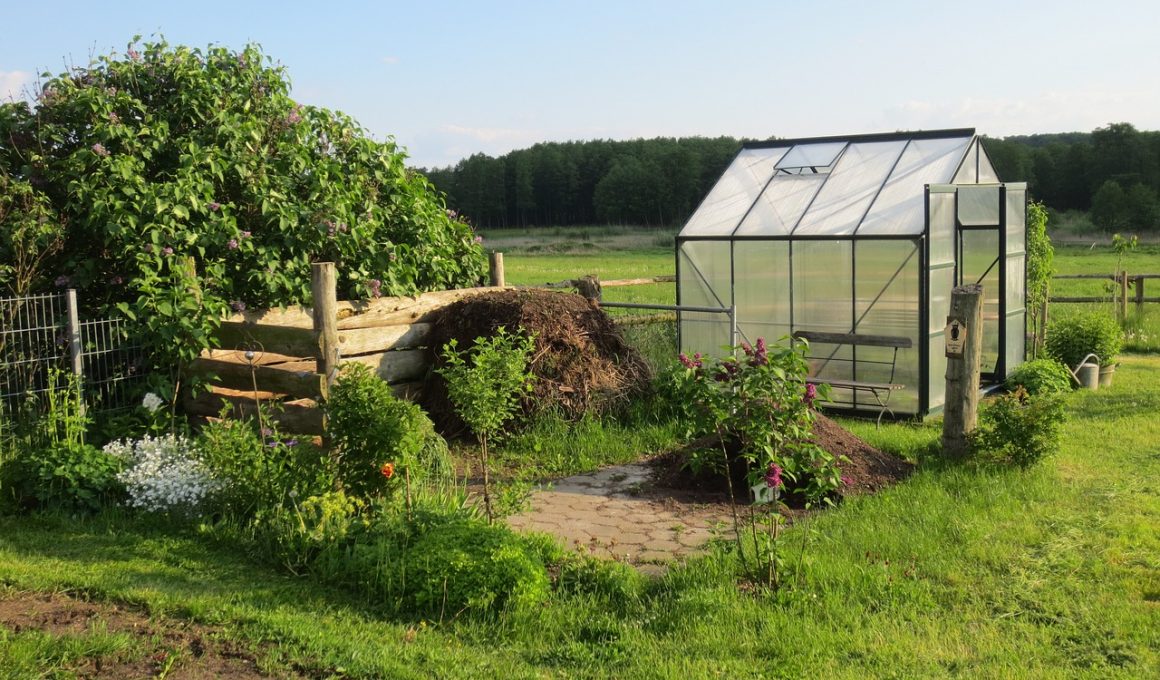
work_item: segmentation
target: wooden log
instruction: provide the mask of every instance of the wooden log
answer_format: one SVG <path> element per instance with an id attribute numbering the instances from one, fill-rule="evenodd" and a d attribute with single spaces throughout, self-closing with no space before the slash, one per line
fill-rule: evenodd
<path id="1" fill-rule="evenodd" d="M 336 274 L 334 262 L 312 263 L 312 312 L 313 330 L 317 345 L 315 356 L 317 373 L 324 378 L 322 382 L 322 396 L 325 401 L 330 386 L 336 378 L 339 364 L 339 352 L 337 322 Z"/>
<path id="2" fill-rule="evenodd" d="M 314 398 L 321 395 L 321 380 L 319 375 L 313 372 L 313 364 L 309 362 L 284 364 L 279 367 L 257 365 L 253 367 L 253 375 L 249 365 L 232 361 L 225 361 L 216 359 L 200 358 L 191 363 L 188 372 L 193 376 L 207 380 L 212 384 L 234 389 L 252 390 L 256 380 L 259 389 L 293 396 Z"/>
<path id="3" fill-rule="evenodd" d="M 341 356 L 346 358 L 363 354 L 420 348 L 425 346 L 434 331 L 431 323 L 413 324 L 341 330 L 337 333 Z"/>
<path id="4" fill-rule="evenodd" d="M 230 349 L 208 349 L 201 352 L 200 358 L 210 359 L 246 365 L 252 364 L 257 365 L 273 366 L 302 361 L 303 357 L 286 355 L 260 351 L 253 351 L 248 359 L 246 350 Z"/>
<path id="5" fill-rule="evenodd" d="M 491 252 L 489 255 L 489 285 L 495 287 L 501 287 L 505 286 L 505 278 L 503 252 Z"/>
<path id="6" fill-rule="evenodd" d="M 481 287 L 431 292 L 415 297 L 398 297 L 380 298 L 368 301 L 340 301 L 335 305 L 339 330 L 426 322 L 430 321 L 434 313 L 444 306 L 473 295 L 507 289 L 495 287 Z M 313 311 L 311 307 L 292 306 L 283 309 L 253 310 L 229 316 L 224 322 L 303 328 L 308 330 L 313 328 Z"/>
<path id="7" fill-rule="evenodd" d="M 645 285 L 659 283 L 668 283 L 675 282 L 676 278 L 675 275 L 664 275 L 648 278 L 641 278 L 601 281 L 602 287 L 617 287 L 626 286 Z"/>
<path id="8" fill-rule="evenodd" d="M 226 349 L 254 349 L 262 352 L 299 357 L 312 357 L 317 349 L 317 342 L 311 329 L 231 321 L 226 321 L 221 323 L 216 335 L 221 346 Z"/>
<path id="9" fill-rule="evenodd" d="M 1143 313 L 1143 307 L 1145 300 L 1145 277 L 1143 276 L 1137 275 L 1135 279 L 1135 301 L 1138 313 Z"/>
<path id="10" fill-rule="evenodd" d="M 195 396 L 186 396 L 182 403 L 187 414 L 214 417 L 219 416 L 228 404 L 229 408 L 229 416 L 236 418 L 257 418 L 259 407 L 251 393 L 234 392 L 205 391 Z M 294 434 L 319 434 L 323 432 L 322 412 L 313 401 L 307 400 L 278 403 L 275 408 L 265 408 L 266 403 L 274 407 L 273 402 L 263 399 L 263 416 L 271 419 L 281 431 Z"/>
<path id="11" fill-rule="evenodd" d="M 389 383 L 409 382 L 424 379 L 430 367 L 429 353 L 425 350 L 404 350 L 371 354 L 345 358 L 342 363 L 358 363 L 368 366 L 374 370 L 378 376 Z"/>
<path id="12" fill-rule="evenodd" d="M 983 323 L 981 311 L 983 303 L 983 286 L 979 284 L 969 284 L 952 289 L 948 325 L 955 323 L 964 325 L 965 340 L 960 353 L 948 353 L 945 377 L 946 387 L 942 441 L 944 454 L 953 458 L 964 458 L 969 452 L 968 435 L 975 429 L 977 422 Z"/>

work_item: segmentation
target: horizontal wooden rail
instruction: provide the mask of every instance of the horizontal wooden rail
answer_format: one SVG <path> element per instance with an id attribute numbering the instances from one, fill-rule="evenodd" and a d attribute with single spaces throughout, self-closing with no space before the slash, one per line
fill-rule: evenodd
<path id="1" fill-rule="evenodd" d="M 1115 301 L 1108 296 L 1098 297 L 1052 296 L 1049 300 L 1053 303 L 1110 303 Z M 1145 297 L 1143 298 L 1132 298 L 1128 301 L 1135 303 L 1155 303 L 1160 302 L 1160 297 Z"/>

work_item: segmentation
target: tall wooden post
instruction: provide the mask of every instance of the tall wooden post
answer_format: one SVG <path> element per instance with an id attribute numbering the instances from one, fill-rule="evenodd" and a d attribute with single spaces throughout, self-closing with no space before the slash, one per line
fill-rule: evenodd
<path id="1" fill-rule="evenodd" d="M 1145 298 L 1144 287 L 1145 277 L 1142 275 L 1137 275 L 1135 279 L 1135 297 L 1136 309 L 1138 314 L 1143 314 Z"/>
<path id="2" fill-rule="evenodd" d="M 321 262 L 312 264 L 313 329 L 318 348 L 316 356 L 316 371 L 320 377 L 320 390 L 323 401 L 328 399 L 330 386 L 337 376 L 339 360 L 337 322 L 337 309 L 335 264 L 331 262 Z"/>
<path id="3" fill-rule="evenodd" d="M 502 287 L 506 285 L 505 280 L 503 252 L 491 252 L 489 256 L 489 285 L 498 287 Z"/>
<path id="4" fill-rule="evenodd" d="M 969 453 L 968 435 L 977 426 L 978 398 L 981 361 L 983 286 L 979 284 L 970 284 L 954 288 L 952 292 L 946 339 L 947 366 L 946 371 L 946 394 L 942 440 L 943 450 L 948 457 L 963 458 Z"/>

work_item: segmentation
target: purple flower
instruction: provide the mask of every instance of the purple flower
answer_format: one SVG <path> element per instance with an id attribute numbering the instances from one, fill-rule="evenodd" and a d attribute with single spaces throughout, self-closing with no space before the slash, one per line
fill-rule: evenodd
<path id="1" fill-rule="evenodd" d="M 227 248 L 230 250 L 236 250 L 239 246 L 237 239 L 231 238 L 227 243 Z"/>
<path id="2" fill-rule="evenodd" d="M 476 244 L 482 244 L 483 240 L 483 238 L 484 237 L 476 235 L 478 236 L 475 236 L 474 241 Z"/>
<path id="3" fill-rule="evenodd" d="M 815 384 L 811 383 L 807 383 L 806 388 L 804 399 L 807 405 L 811 405 L 816 398 L 817 394 L 817 388 Z"/>
<path id="4" fill-rule="evenodd" d="M 294 447 L 298 445 L 298 440 L 294 438 L 291 438 L 284 443 L 288 447 Z"/>
<path id="5" fill-rule="evenodd" d="M 769 488 L 777 489 L 782 487 L 783 483 L 781 476 L 782 470 L 776 463 L 771 462 L 768 467 L 764 478 L 766 483 Z"/>
<path id="6" fill-rule="evenodd" d="M 107 150 L 102 144 L 98 143 L 94 143 L 91 147 L 92 152 L 98 156 L 105 157 L 109 156 L 109 152 Z"/>
<path id="7" fill-rule="evenodd" d="M 170 256 L 174 254 L 174 249 L 171 247 L 165 246 L 162 251 L 165 255 Z"/>
<path id="8" fill-rule="evenodd" d="M 222 204 L 215 202 L 210 202 L 208 205 L 209 210 L 215 212 L 220 210 Z"/>
<path id="9" fill-rule="evenodd" d="M 684 353 L 679 353 L 679 361 L 688 369 L 694 368 L 694 364 L 692 360 Z"/>
<path id="10" fill-rule="evenodd" d="M 368 282 L 368 286 L 373 297 L 377 298 L 381 297 L 381 281 L 378 279 L 373 279 Z"/>
<path id="11" fill-rule="evenodd" d="M 302 120 L 301 116 L 299 112 L 301 108 L 301 105 L 296 105 L 289 115 L 288 115 L 286 120 L 288 124 L 293 125 L 298 123 Z"/>
<path id="12" fill-rule="evenodd" d="M 142 55 L 136 50 L 132 48 L 129 48 L 127 53 L 130 59 L 134 61 L 139 61 Z"/>
<path id="13" fill-rule="evenodd" d="M 62 275 L 55 278 L 54 285 L 59 288 L 64 288 L 68 287 L 71 283 L 71 278 L 66 275 Z"/>
<path id="14" fill-rule="evenodd" d="M 241 234 L 242 238 L 247 239 L 251 237 L 251 231 L 245 230 L 241 232 Z"/>
<path id="15" fill-rule="evenodd" d="M 120 123 L 119 115 L 115 112 L 111 112 L 109 115 L 109 119 L 110 123 L 115 125 Z"/>
<path id="16" fill-rule="evenodd" d="M 260 432 L 263 437 L 268 437 L 273 434 L 273 430 L 268 427 L 262 427 Z"/>
<path id="17" fill-rule="evenodd" d="M 852 478 L 846 475 L 841 475 L 840 479 L 842 486 L 846 487 L 850 487 L 854 483 Z"/>
<path id="18" fill-rule="evenodd" d="M 240 313 L 246 310 L 246 306 L 244 302 L 240 300 L 234 300 L 229 303 L 230 308 L 235 312 Z"/>

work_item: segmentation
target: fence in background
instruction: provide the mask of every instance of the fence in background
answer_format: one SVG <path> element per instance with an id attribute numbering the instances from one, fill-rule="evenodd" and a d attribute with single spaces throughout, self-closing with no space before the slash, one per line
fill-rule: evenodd
<path id="1" fill-rule="evenodd" d="M 1147 297 L 1145 293 L 1145 280 L 1150 279 L 1160 279 L 1160 274 L 1137 274 L 1129 275 L 1126 271 L 1115 274 L 1082 274 L 1054 275 L 1052 279 L 1082 279 L 1112 281 L 1114 285 L 1112 294 L 1101 296 L 1065 296 L 1051 295 L 1050 302 L 1056 303 L 1104 303 L 1113 302 L 1116 306 L 1118 314 L 1121 318 L 1126 317 L 1129 302 L 1135 303 L 1137 311 L 1143 312 L 1144 303 L 1160 303 L 1160 297 Z"/>
<path id="2" fill-rule="evenodd" d="M 86 408 L 93 412 L 115 411 L 132 405 L 136 383 L 145 378 L 147 365 L 143 349 L 128 338 L 127 328 L 120 318 L 80 320 L 76 290 L 61 293 L 0 299 L 0 413 L 15 413 L 30 400 L 43 401 L 44 393 L 59 388 L 53 376 L 55 371 L 69 372 L 77 376 L 82 387 Z"/>

